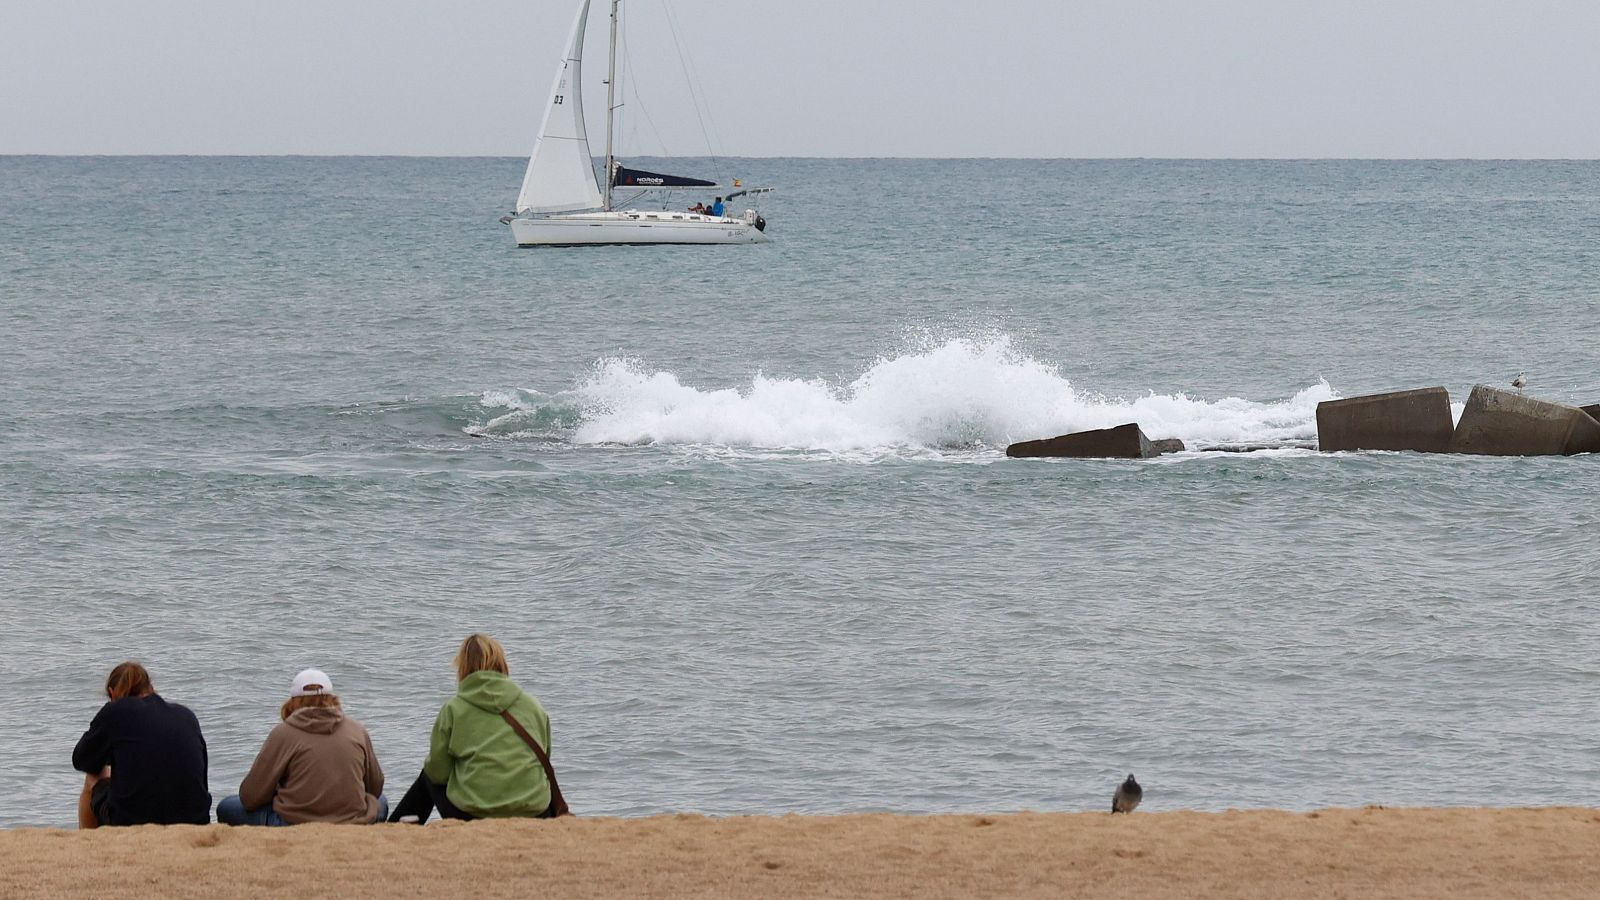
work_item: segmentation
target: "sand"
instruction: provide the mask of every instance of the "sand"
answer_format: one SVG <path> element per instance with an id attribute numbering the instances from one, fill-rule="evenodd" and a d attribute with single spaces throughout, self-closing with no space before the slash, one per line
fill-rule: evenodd
<path id="1" fill-rule="evenodd" d="M 0 833 L 0 896 L 22 898 L 145 896 L 448 897 L 694 896 L 699 897 L 1027 896 L 1048 897 L 1341 897 L 1571 897 L 1600 895 L 1600 809 L 1394 809 L 1366 808 L 1299 813 L 1268 811 L 905 816 L 874 815 L 709 818 L 696 815 L 370 826 L 304 826 L 282 829 L 181 826 L 76 831 L 16 830 Z"/>

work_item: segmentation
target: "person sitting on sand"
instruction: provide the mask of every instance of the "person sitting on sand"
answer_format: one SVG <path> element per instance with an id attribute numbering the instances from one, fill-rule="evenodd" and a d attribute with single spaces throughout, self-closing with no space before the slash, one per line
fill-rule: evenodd
<path id="1" fill-rule="evenodd" d="M 421 774 L 396 807 L 389 821 L 425 821 L 435 808 L 443 818 L 466 819 L 498 817 L 553 817 L 563 810 L 559 790 L 547 777 L 543 762 L 505 716 L 509 714 L 548 755 L 550 744 L 549 718 L 539 701 L 519 688 L 509 677 L 504 649 L 498 641 L 481 633 L 467 637 L 455 657 L 459 691 L 440 711 L 433 727 L 429 753 Z"/>
<path id="2" fill-rule="evenodd" d="M 328 675 L 317 669 L 305 669 L 294 677 L 289 698 L 280 706 L 280 723 L 272 729 L 236 795 L 228 796 L 217 805 L 217 820 L 225 824 L 278 826 L 317 822 L 336 824 L 368 824 L 385 820 L 388 802 L 382 793 L 384 778 L 366 729 L 357 721 L 345 715 Z"/>
<path id="3" fill-rule="evenodd" d="M 148 672 L 140 663 L 128 661 L 113 668 L 104 688 L 108 698 L 72 751 L 72 766 L 87 774 L 78 805 L 79 828 L 148 824 L 208 824 L 211 817 L 207 777 L 208 761 L 206 745 L 195 714 L 183 705 L 168 703 L 155 692 Z"/>

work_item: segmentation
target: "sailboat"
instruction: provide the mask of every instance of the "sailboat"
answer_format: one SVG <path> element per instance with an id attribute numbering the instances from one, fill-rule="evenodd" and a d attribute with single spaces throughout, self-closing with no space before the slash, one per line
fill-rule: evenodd
<path id="1" fill-rule="evenodd" d="M 611 0 L 611 36 L 607 85 L 606 176 L 603 188 L 595 176 L 584 119 L 581 85 L 582 53 L 591 0 L 582 1 L 572 25 L 565 55 L 556 71 L 539 134 L 524 177 L 514 213 L 500 220 L 510 226 L 518 247 L 547 246 L 693 244 L 742 244 L 766 242 L 766 221 L 755 208 L 738 215 L 669 210 L 617 209 L 614 203 L 615 188 L 635 189 L 639 192 L 718 188 L 717 182 L 627 168 L 614 156 L 613 135 L 616 109 L 616 54 L 619 0 Z M 729 194 L 729 200 L 768 189 L 752 189 Z"/>

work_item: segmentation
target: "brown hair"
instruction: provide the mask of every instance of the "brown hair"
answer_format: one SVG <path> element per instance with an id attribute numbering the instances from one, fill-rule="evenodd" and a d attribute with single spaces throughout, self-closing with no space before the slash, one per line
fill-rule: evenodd
<path id="1" fill-rule="evenodd" d="M 329 707 L 341 710 L 341 705 L 337 695 L 329 694 L 312 694 L 314 695 L 296 696 L 291 697 L 280 707 L 280 718 L 285 720 L 293 713 L 299 709 L 316 707 Z"/>
<path id="2" fill-rule="evenodd" d="M 109 699 L 114 700 L 130 697 L 139 697 L 154 693 L 154 689 L 148 671 L 140 664 L 133 661 L 126 661 L 116 666 L 109 675 L 106 684 L 106 693 Z"/>
<path id="3" fill-rule="evenodd" d="M 459 682 L 475 672 L 489 670 L 509 675 L 508 667 L 503 646 L 495 639 L 485 634 L 475 633 L 466 638 L 454 658 Z"/>

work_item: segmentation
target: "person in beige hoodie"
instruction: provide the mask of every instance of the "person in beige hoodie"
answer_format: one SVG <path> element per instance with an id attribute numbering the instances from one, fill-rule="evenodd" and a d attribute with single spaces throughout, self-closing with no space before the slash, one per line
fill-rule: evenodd
<path id="1" fill-rule="evenodd" d="M 386 820 L 388 803 L 382 793 L 384 778 L 365 727 L 345 715 L 327 674 L 310 668 L 295 676 L 290 697 L 280 710 L 282 722 L 272 730 L 236 794 L 225 798 L 217 805 L 217 821 L 231 825 L 290 825 L 314 822 L 341 824 L 367 824 Z"/>

